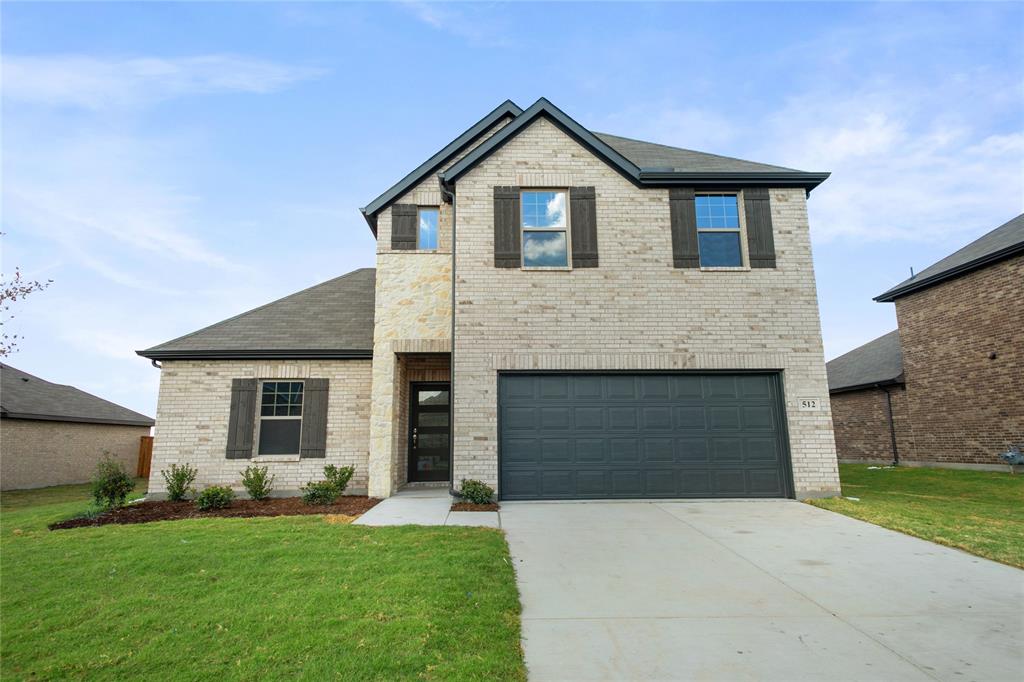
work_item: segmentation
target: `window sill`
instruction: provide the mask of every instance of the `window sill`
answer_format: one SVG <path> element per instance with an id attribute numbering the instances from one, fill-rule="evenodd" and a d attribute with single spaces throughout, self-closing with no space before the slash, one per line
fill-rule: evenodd
<path id="1" fill-rule="evenodd" d="M 699 270 L 703 272 L 748 272 L 752 270 L 749 266 L 716 266 L 714 267 L 700 267 Z"/>
<path id="2" fill-rule="evenodd" d="M 300 461 L 300 455 L 297 454 L 293 455 L 258 455 L 253 457 L 251 461 L 254 463 L 296 463 Z"/>
<path id="3" fill-rule="evenodd" d="M 533 267 L 525 266 L 521 266 L 521 271 L 536 272 L 567 272 L 573 269 L 571 266 Z"/>

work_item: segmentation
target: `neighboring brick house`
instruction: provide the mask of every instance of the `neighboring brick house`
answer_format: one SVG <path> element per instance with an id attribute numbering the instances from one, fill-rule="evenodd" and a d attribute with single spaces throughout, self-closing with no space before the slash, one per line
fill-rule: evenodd
<path id="1" fill-rule="evenodd" d="M 133 477 L 137 468 L 141 437 L 149 435 L 153 419 L 70 386 L 51 383 L 5 364 L 0 364 L 0 490 L 11 490 L 87 482 L 92 477 L 98 462 L 108 455 L 122 464 Z"/>
<path id="2" fill-rule="evenodd" d="M 998 455 L 1011 445 L 1024 443 L 1024 229 L 1024 215 L 1020 215 L 874 299 L 881 302 L 895 302 L 899 329 L 827 363 L 838 454 L 842 461 L 898 461 L 905 464 L 951 465 L 984 468 L 1003 467 Z M 886 397 L 892 400 L 894 420 L 890 427 Z"/>
<path id="3" fill-rule="evenodd" d="M 159 470 L 176 461 L 199 466 L 199 485 L 218 483 L 239 487 L 239 471 L 252 462 L 271 467 L 283 495 L 318 475 L 324 463 L 354 464 L 352 491 L 387 497 L 411 481 L 452 485 L 471 477 L 495 485 L 502 499 L 678 497 L 809 497 L 839 494 L 838 476 L 812 263 L 806 197 L 826 176 L 590 132 L 543 98 L 525 111 L 507 101 L 361 210 L 377 240 L 376 270 L 362 269 L 139 354 L 163 364 L 150 492 L 163 493 Z"/>

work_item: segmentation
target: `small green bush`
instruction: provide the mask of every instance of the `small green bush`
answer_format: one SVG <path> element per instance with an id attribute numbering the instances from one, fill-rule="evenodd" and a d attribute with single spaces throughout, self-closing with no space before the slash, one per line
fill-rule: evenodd
<path id="1" fill-rule="evenodd" d="M 169 470 L 161 470 L 161 474 L 165 481 L 169 500 L 174 501 L 183 501 L 189 493 L 193 492 L 191 486 L 197 476 L 198 470 L 188 464 L 180 465 L 176 464 L 172 464 Z"/>
<path id="2" fill-rule="evenodd" d="M 303 502 L 308 505 L 329 505 L 334 503 L 341 494 L 335 485 L 329 481 L 311 481 L 301 488 Z"/>
<path id="3" fill-rule="evenodd" d="M 478 480 L 464 479 L 461 483 L 459 495 L 467 501 L 476 504 L 488 504 L 493 502 L 495 493 L 494 489 L 488 485 Z"/>
<path id="4" fill-rule="evenodd" d="M 354 466 L 337 467 L 333 465 L 329 465 L 324 468 L 325 477 L 328 483 L 334 485 L 337 490 L 339 495 L 343 494 L 354 473 Z"/>
<path id="5" fill-rule="evenodd" d="M 204 489 L 195 499 L 195 504 L 199 510 L 204 510 L 221 509 L 229 507 L 234 497 L 234 493 L 231 488 L 224 486 L 211 486 Z"/>
<path id="6" fill-rule="evenodd" d="M 274 475 L 268 475 L 268 467 L 261 467 L 249 466 L 242 473 L 242 483 L 251 499 L 256 500 L 263 500 L 269 497 L 273 487 Z"/>
<path id="7" fill-rule="evenodd" d="M 92 483 L 93 496 L 97 506 L 107 509 L 113 509 L 123 506 L 128 494 L 132 491 L 134 484 L 133 480 L 129 477 L 121 463 L 113 460 L 107 452 L 103 460 L 98 463 Z"/>

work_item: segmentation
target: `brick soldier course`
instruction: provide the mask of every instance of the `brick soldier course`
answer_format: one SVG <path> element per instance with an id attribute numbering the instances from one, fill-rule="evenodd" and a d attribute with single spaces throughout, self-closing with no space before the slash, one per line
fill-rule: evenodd
<path id="1" fill-rule="evenodd" d="M 233 379 L 326 378 L 329 382 L 323 456 L 275 462 L 252 451 L 252 461 L 268 461 L 284 490 L 310 480 L 325 463 L 355 464 L 354 489 L 386 497 L 406 483 L 409 452 L 409 386 L 414 381 L 451 381 L 451 480 L 475 477 L 499 488 L 498 373 L 513 371 L 665 372 L 766 371 L 781 373 L 780 423 L 784 425 L 793 497 L 837 495 L 839 486 L 806 209 L 807 193 L 826 176 L 590 133 L 544 99 L 524 111 L 508 101 L 363 210 L 377 241 L 377 268 L 337 279 L 253 312 L 268 328 L 244 315 L 139 353 L 163 362 L 151 490 L 162 491 L 157 472 L 173 461 L 192 461 L 199 467 L 201 482 L 240 485 L 234 473 L 248 462 L 224 456 L 237 434 L 229 434 Z M 586 188 L 596 214 L 596 243 L 574 246 L 594 250 L 593 265 L 541 270 L 497 266 L 495 188 Z M 767 246 L 741 207 L 743 265 L 735 268 L 682 267 L 670 185 L 712 190 L 736 195 L 739 206 L 766 206 Z M 437 249 L 418 249 L 410 218 L 417 206 L 439 208 Z M 567 228 L 570 255 L 579 234 Z"/>

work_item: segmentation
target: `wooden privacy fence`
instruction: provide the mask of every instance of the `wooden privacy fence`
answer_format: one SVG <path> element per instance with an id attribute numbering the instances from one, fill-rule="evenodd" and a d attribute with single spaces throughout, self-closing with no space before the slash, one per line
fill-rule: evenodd
<path id="1" fill-rule="evenodd" d="M 154 436 L 141 436 L 139 449 L 137 473 L 137 477 L 148 479 L 150 475 L 153 445 Z"/>

